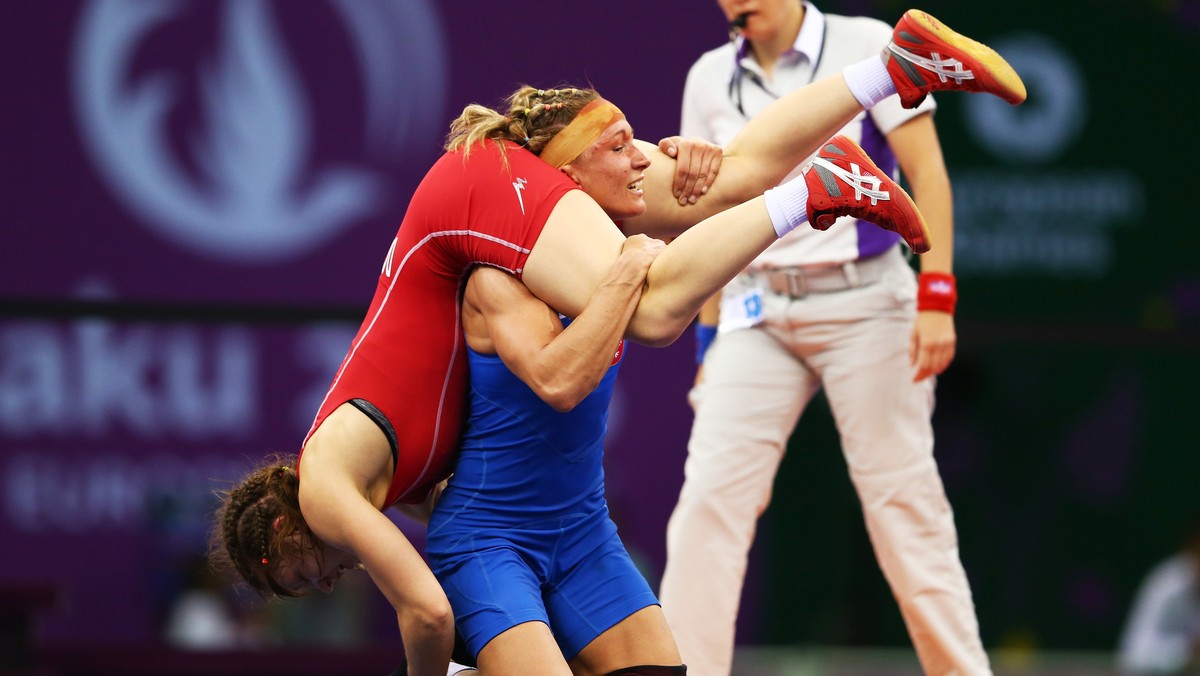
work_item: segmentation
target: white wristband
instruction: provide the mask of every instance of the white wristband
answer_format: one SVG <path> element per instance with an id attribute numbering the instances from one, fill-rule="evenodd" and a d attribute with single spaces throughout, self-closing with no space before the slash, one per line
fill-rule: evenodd
<path id="1" fill-rule="evenodd" d="M 804 175 L 801 175 L 765 192 L 764 195 L 765 203 L 777 236 L 782 237 L 808 220 L 808 203 L 809 193 Z"/>

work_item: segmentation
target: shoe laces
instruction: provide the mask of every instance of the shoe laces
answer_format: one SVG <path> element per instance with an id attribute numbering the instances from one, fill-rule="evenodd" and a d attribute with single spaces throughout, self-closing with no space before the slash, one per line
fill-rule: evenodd
<path id="1" fill-rule="evenodd" d="M 960 85 L 966 80 L 972 80 L 976 78 L 971 70 L 965 68 L 961 61 L 953 57 L 945 58 L 938 52 L 931 52 L 930 57 L 924 57 L 909 51 L 892 42 L 888 46 L 888 50 L 898 57 L 913 63 L 937 75 L 940 81 L 944 83 L 951 79 Z"/>
<path id="2" fill-rule="evenodd" d="M 862 200 L 864 196 L 870 198 L 872 207 L 877 205 L 880 200 L 886 201 L 890 200 L 890 193 L 885 190 L 880 190 L 883 181 L 877 176 L 862 173 L 861 168 L 857 163 L 849 162 L 850 170 L 848 171 L 821 157 L 813 159 L 813 164 L 822 167 L 835 175 L 854 188 L 856 201 Z"/>

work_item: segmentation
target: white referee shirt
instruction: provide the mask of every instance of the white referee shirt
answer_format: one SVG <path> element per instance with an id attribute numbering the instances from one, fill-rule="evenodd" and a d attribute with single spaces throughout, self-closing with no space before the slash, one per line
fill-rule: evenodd
<path id="1" fill-rule="evenodd" d="M 725 146 L 750 118 L 783 95 L 824 77 L 840 73 L 845 67 L 871 56 L 877 57 L 890 40 L 893 28 L 874 18 L 824 14 L 809 2 L 805 2 L 806 13 L 798 36 L 792 48 L 780 57 L 769 80 L 751 54 L 748 43 L 743 37 L 703 54 L 689 70 L 683 97 L 681 135 L 703 138 Z M 846 216 L 824 233 L 808 227 L 797 228 L 767 249 L 750 267 L 837 264 L 883 253 L 900 239 L 896 234 Z M 936 108 L 931 95 L 916 109 L 904 110 L 894 95 L 867 112 L 860 112 L 840 133 L 857 141 L 880 168 L 898 177 L 896 161 L 886 142 L 885 135 L 915 116 Z M 797 176 L 812 158 L 808 158 L 788 176 Z"/>

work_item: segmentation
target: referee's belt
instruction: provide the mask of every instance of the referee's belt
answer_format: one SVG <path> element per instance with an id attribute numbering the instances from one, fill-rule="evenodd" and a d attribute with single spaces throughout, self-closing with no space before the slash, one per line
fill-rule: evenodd
<path id="1" fill-rule="evenodd" d="M 794 298 L 802 298 L 811 294 L 823 294 L 850 290 L 874 284 L 882 279 L 889 263 L 890 256 L 878 255 L 873 257 L 847 262 L 837 265 L 811 266 L 797 266 L 757 269 L 744 273 L 753 284 L 767 290 Z"/>

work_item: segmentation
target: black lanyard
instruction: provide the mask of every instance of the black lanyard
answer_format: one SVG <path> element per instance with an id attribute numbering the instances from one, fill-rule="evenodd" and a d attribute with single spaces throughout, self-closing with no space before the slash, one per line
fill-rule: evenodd
<path id="1" fill-rule="evenodd" d="M 748 80 L 773 99 L 777 100 L 782 97 L 770 89 L 759 75 L 743 66 L 740 50 L 735 50 L 734 70 L 728 86 L 728 95 L 738 111 L 746 119 L 751 118 L 744 110 L 742 89 L 744 80 Z M 808 84 L 813 82 L 824 52 L 825 36 L 823 32 L 821 43 L 817 57 L 813 64 Z"/>

